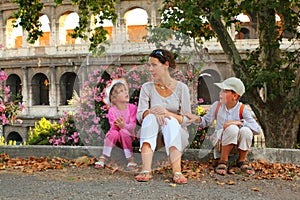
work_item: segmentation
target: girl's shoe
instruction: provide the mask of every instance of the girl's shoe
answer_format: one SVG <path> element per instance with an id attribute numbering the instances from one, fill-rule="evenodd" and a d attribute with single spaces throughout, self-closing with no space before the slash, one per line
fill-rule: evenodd
<path id="1" fill-rule="evenodd" d="M 147 181 L 151 180 L 152 176 L 150 171 L 146 171 L 146 170 L 141 172 L 135 177 L 135 181 L 136 180 L 139 182 L 149 182 Z"/>
<path id="2" fill-rule="evenodd" d="M 175 172 L 173 177 L 173 181 L 178 184 L 186 184 L 187 182 L 187 178 L 180 172 Z"/>
<path id="3" fill-rule="evenodd" d="M 137 165 L 137 162 L 136 164 L 133 157 L 129 157 L 131 158 L 127 158 L 128 163 L 127 166 L 128 169 L 136 169 Z"/>
<path id="4" fill-rule="evenodd" d="M 105 167 L 105 163 L 107 159 L 106 157 L 102 155 L 101 157 L 100 155 L 99 161 L 95 162 L 95 168 L 99 169 L 103 169 Z"/>
<path id="5" fill-rule="evenodd" d="M 127 167 L 129 169 L 135 169 L 137 167 L 137 163 L 133 162 L 128 162 Z"/>

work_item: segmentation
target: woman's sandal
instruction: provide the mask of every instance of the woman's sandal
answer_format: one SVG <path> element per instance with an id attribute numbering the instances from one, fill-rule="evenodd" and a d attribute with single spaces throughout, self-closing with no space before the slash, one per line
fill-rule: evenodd
<path id="1" fill-rule="evenodd" d="M 237 165 L 240 169 L 241 171 L 248 174 L 249 175 L 254 175 L 255 173 L 254 169 L 250 166 L 249 167 L 249 162 L 247 161 L 239 161 L 238 160 Z"/>
<path id="2" fill-rule="evenodd" d="M 145 171 L 147 170 L 140 172 L 136 177 L 135 175 L 135 180 L 137 180 L 139 182 L 149 182 L 147 181 L 151 180 L 152 176 L 150 171 Z"/>
<path id="3" fill-rule="evenodd" d="M 187 178 L 180 172 L 175 172 L 173 178 L 173 182 L 179 184 L 186 184 L 187 182 Z"/>
<path id="4" fill-rule="evenodd" d="M 220 159 L 216 168 L 215 167 L 215 172 L 220 175 L 226 175 L 228 168 L 227 161 L 221 160 Z M 225 172 L 226 173 L 221 173 L 220 170 L 224 170 Z"/>

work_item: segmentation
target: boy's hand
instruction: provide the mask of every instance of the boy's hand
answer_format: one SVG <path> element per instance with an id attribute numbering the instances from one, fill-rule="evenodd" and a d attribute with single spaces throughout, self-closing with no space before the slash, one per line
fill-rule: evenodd
<path id="1" fill-rule="evenodd" d="M 114 125 L 119 128 L 121 129 L 122 128 L 125 126 L 124 122 L 123 117 L 121 117 L 117 118 L 114 122 Z"/>
<path id="2" fill-rule="evenodd" d="M 201 119 L 199 116 L 191 113 L 185 113 L 184 116 L 186 116 L 189 120 L 188 119 L 187 123 L 192 123 L 196 121 L 196 122 L 201 123 L 202 120 Z"/>

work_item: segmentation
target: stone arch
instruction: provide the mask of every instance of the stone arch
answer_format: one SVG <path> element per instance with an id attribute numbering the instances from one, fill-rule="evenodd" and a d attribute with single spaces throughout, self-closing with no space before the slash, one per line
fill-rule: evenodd
<path id="1" fill-rule="evenodd" d="M 77 80 L 76 82 L 77 77 L 76 73 L 72 72 L 65 72 L 61 77 L 59 82 L 60 92 L 60 105 L 67 105 L 67 100 L 73 99 L 72 98 L 74 90 L 78 95 L 79 93 L 79 85 Z"/>
<path id="2" fill-rule="evenodd" d="M 252 16 L 250 14 L 246 13 L 241 13 L 235 18 L 241 22 L 236 23 L 241 27 L 239 31 L 236 32 L 235 39 L 251 39 L 256 37 L 255 34 L 255 29 L 253 27 L 253 23 Z"/>
<path id="3" fill-rule="evenodd" d="M 15 101 L 15 100 L 19 101 L 18 100 L 22 101 L 22 87 L 21 80 L 19 76 L 15 74 L 10 74 L 12 75 L 9 75 L 6 81 L 6 85 L 10 87 L 10 91 L 11 93 L 10 97 L 10 101 Z"/>
<path id="4" fill-rule="evenodd" d="M 32 96 L 32 105 L 49 105 L 49 80 L 45 74 L 41 73 L 38 73 L 34 75 L 31 82 Z"/>
<path id="5" fill-rule="evenodd" d="M 250 32 L 248 28 L 242 27 L 238 33 L 237 32 L 236 39 L 250 39 Z"/>
<path id="6" fill-rule="evenodd" d="M 124 4 L 123 2 L 122 8 L 118 11 L 120 11 L 120 16 L 124 16 L 125 14 L 126 13 L 131 10 L 138 8 L 142 9 L 146 11 L 148 16 L 151 16 L 151 13 L 153 8 L 149 2 L 150 1 L 139 1 L 137 5 L 137 2 L 129 3 Z M 152 1 L 151 3 L 153 3 Z"/>
<path id="7" fill-rule="evenodd" d="M 104 30 L 105 30 L 109 33 L 106 36 L 108 40 L 112 40 L 113 38 L 113 28 L 114 24 L 113 24 L 112 20 L 104 20 L 104 22 L 105 23 L 101 24 L 97 22 L 95 25 L 95 21 L 97 17 L 98 16 L 101 14 L 98 15 L 92 15 L 91 18 L 91 29 L 94 30 L 95 28 L 100 26 L 101 25 L 103 26 Z"/>
<path id="8" fill-rule="evenodd" d="M 21 26 L 15 27 L 13 27 L 13 24 L 18 24 L 18 20 L 17 20 L 14 18 L 11 17 L 7 19 L 5 26 L 5 31 L 6 39 L 5 37 L 6 43 L 6 47 L 9 48 L 18 48 L 22 47 L 23 41 L 23 33 L 22 28 Z M 14 22 L 15 21 L 17 22 Z"/>
<path id="9" fill-rule="evenodd" d="M 143 37 L 147 35 L 148 35 L 147 27 L 149 16 L 146 10 L 142 8 L 138 7 L 134 7 L 126 12 L 124 15 L 124 20 L 126 27 L 126 31 L 130 42 L 144 42 Z M 139 13 L 140 15 L 138 19 L 135 17 L 136 18 L 132 18 L 133 15 L 131 15 L 136 13 Z"/>
<path id="10" fill-rule="evenodd" d="M 78 24 L 79 20 L 79 17 L 77 13 L 73 11 L 68 11 L 60 15 L 58 22 L 59 22 L 59 43 L 60 45 L 73 44 L 80 44 L 80 39 L 78 39 L 72 38 L 70 34 L 73 33 L 74 29 Z M 72 24 L 68 23 L 69 19 L 70 21 L 70 15 L 72 18 Z"/>
<path id="11" fill-rule="evenodd" d="M 282 35 L 284 39 L 285 38 L 292 38 L 295 36 L 289 31 L 288 31 L 283 28 L 284 16 L 282 14 L 278 13 L 276 13 L 275 16 L 276 25 L 279 27 L 279 35 Z"/>
<path id="12" fill-rule="evenodd" d="M 23 143 L 23 139 L 21 135 L 17 132 L 13 131 L 14 132 L 11 132 L 7 135 L 6 140 L 6 142 L 12 141 L 16 141 L 17 145 L 21 144 Z"/>
<path id="13" fill-rule="evenodd" d="M 218 72 L 214 70 L 210 69 L 208 69 L 203 71 L 202 71 L 198 79 L 198 83 L 197 94 L 198 99 L 201 98 L 204 100 L 203 104 L 211 104 L 214 102 L 219 100 L 219 92 L 220 90 L 213 84 L 220 81 L 220 76 Z"/>
<path id="14" fill-rule="evenodd" d="M 73 6 L 71 3 L 70 5 L 66 5 L 60 6 L 55 8 L 55 12 L 56 20 L 58 21 L 60 17 L 66 13 L 77 12 L 78 12 L 78 8 Z"/>
<path id="15" fill-rule="evenodd" d="M 37 46 L 49 46 L 50 44 L 50 36 L 51 38 L 50 32 L 51 34 L 50 20 L 47 14 L 41 14 L 39 18 L 40 21 L 42 25 L 41 30 L 43 31 L 43 35 L 40 37 L 38 39 L 35 43 L 34 45 Z"/>

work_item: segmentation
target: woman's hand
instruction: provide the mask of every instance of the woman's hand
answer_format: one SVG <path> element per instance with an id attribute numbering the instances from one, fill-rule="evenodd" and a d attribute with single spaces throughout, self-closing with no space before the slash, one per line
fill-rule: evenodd
<path id="1" fill-rule="evenodd" d="M 166 116 L 166 115 L 168 112 L 168 110 L 163 107 L 158 106 L 154 106 L 156 107 L 152 107 L 150 110 L 150 114 L 151 113 L 155 115 L 162 115 Z"/>
<path id="2" fill-rule="evenodd" d="M 163 115 L 155 115 L 156 118 L 159 125 L 161 126 L 166 124 L 165 116 Z"/>
<path id="3" fill-rule="evenodd" d="M 201 119 L 199 116 L 191 113 L 185 113 L 184 117 L 185 115 L 189 120 L 188 119 L 187 123 L 191 123 L 196 122 L 201 123 L 202 120 Z"/>
<path id="4" fill-rule="evenodd" d="M 224 131 L 228 126 L 232 125 L 241 126 L 242 124 L 242 122 L 240 121 L 232 120 L 228 120 L 230 121 L 226 121 L 223 126 Z"/>
<path id="5" fill-rule="evenodd" d="M 166 123 L 166 122 L 165 118 L 169 118 L 170 120 L 170 113 L 166 108 L 158 106 L 154 107 L 149 110 L 151 114 L 154 114 L 155 115 L 159 125 L 165 125 Z"/>

